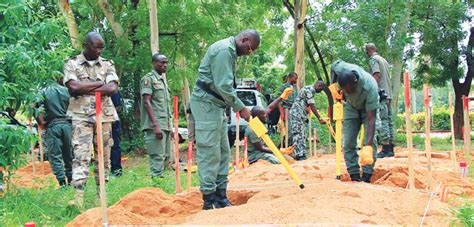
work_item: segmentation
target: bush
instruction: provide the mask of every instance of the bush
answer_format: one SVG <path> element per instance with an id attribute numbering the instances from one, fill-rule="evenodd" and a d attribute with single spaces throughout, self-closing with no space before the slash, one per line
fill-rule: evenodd
<path id="1" fill-rule="evenodd" d="M 433 109 L 432 115 L 431 130 L 451 130 L 449 109 L 445 107 L 438 107 Z M 411 115 L 412 125 L 412 130 L 419 131 L 425 131 L 425 112 L 420 112 Z M 405 130 L 405 114 L 398 114 L 394 121 L 396 129 Z M 474 113 L 470 112 L 471 128 L 474 123 Z"/>

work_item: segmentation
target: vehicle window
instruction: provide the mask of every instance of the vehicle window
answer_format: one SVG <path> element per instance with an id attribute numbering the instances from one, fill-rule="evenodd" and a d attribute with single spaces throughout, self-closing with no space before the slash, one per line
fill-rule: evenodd
<path id="1" fill-rule="evenodd" d="M 264 96 L 261 94 L 260 93 L 259 97 L 261 101 L 263 109 L 264 108 L 268 107 L 267 106 L 266 100 Z"/>
<path id="2" fill-rule="evenodd" d="M 243 102 L 245 106 L 256 106 L 257 102 L 255 94 L 253 92 L 243 91 L 237 91 L 237 95 L 239 99 Z"/>

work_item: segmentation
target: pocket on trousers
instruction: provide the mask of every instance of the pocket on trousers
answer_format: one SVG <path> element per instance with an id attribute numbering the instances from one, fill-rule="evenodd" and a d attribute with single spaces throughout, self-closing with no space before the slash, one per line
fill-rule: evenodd
<path id="1" fill-rule="evenodd" d="M 218 138 L 218 134 L 217 130 L 218 122 L 195 122 L 195 127 L 196 133 L 195 131 L 196 144 L 197 146 L 206 147 L 211 147 L 215 145 L 219 140 L 216 138 Z"/>

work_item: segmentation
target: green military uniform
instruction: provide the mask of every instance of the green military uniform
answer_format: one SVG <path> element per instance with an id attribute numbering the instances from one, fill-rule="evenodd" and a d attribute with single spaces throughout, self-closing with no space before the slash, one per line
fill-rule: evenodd
<path id="1" fill-rule="evenodd" d="M 248 142 L 247 146 L 248 156 L 249 163 L 253 163 L 259 160 L 264 160 L 273 164 L 280 164 L 280 163 L 277 158 L 273 154 L 262 152 L 258 150 L 257 151 L 254 145 L 253 146 L 254 143 L 263 142 L 261 138 L 257 137 L 257 136 L 250 127 L 247 127 L 245 131 L 245 135 L 247 138 Z"/>
<path id="2" fill-rule="evenodd" d="M 141 86 L 140 90 L 141 98 L 140 110 L 141 116 L 141 128 L 144 132 L 145 136 L 145 143 L 149 157 L 150 162 L 150 175 L 153 177 L 161 177 L 163 174 L 164 168 L 174 161 L 173 148 L 171 141 L 172 122 L 170 104 L 170 91 L 165 77 L 154 70 L 144 76 L 140 82 Z M 161 140 L 157 139 L 153 130 L 154 127 L 145 107 L 143 99 L 144 95 L 151 95 L 151 103 L 155 119 L 163 134 L 163 138 Z"/>
<path id="3" fill-rule="evenodd" d="M 379 104 L 378 87 L 374 78 L 360 67 L 356 65 L 347 63 L 340 60 L 332 65 L 332 71 L 337 75 L 344 71 L 354 71 L 359 77 L 355 93 L 350 94 L 344 93 L 345 100 L 344 107 L 343 138 L 343 147 L 346 166 L 349 174 L 360 174 L 360 167 L 358 163 L 357 144 L 357 138 L 359 134 L 362 123 L 367 136 L 368 124 L 367 112 L 377 110 Z M 372 165 L 363 166 L 363 173 L 372 174 L 374 169 L 376 150 L 376 141 L 375 137 L 373 142 L 374 162 Z M 365 137 L 365 142 L 369 139 L 366 135 Z"/>
<path id="4" fill-rule="evenodd" d="M 393 119 L 391 107 L 392 89 L 389 71 L 389 64 L 384 58 L 377 54 L 374 54 L 369 61 L 369 71 L 372 75 L 375 73 L 380 73 L 380 80 L 378 84 L 379 88 L 384 90 L 387 96 L 387 98 L 380 100 L 380 104 L 379 109 L 380 114 L 378 119 L 379 121 L 377 125 L 377 132 L 381 139 L 383 144 L 387 145 L 393 142 Z"/>
<path id="5" fill-rule="evenodd" d="M 46 124 L 46 134 L 45 138 L 46 148 L 52 170 L 60 184 L 65 182 L 66 177 L 71 184 L 72 179 L 72 149 L 71 145 L 72 131 L 72 127 L 70 119 L 67 115 L 67 111 L 70 97 L 68 89 L 56 83 L 48 87 L 43 92 L 44 99 L 43 104 L 45 112 L 44 117 Z"/>
<path id="6" fill-rule="evenodd" d="M 89 173 L 89 167 L 92 153 L 91 148 L 93 144 L 96 158 L 97 156 L 96 119 L 95 94 L 85 94 L 70 97 L 67 115 L 72 118 L 73 133 L 72 137 L 73 155 L 73 176 L 72 185 L 77 189 L 82 190 L 87 181 Z M 119 80 L 112 61 L 100 57 L 94 61 L 88 61 L 82 53 L 67 60 L 64 66 L 64 80 L 65 84 L 72 80 L 76 81 L 93 82 L 99 80 L 109 83 L 114 81 L 118 83 Z M 116 110 L 109 96 L 102 96 L 102 131 L 105 177 L 107 183 L 110 169 L 110 151 L 113 144 L 111 126 L 113 122 L 119 120 Z M 95 159 L 94 172 L 96 184 L 99 185 L 98 163 L 98 159 Z"/>
<path id="7" fill-rule="evenodd" d="M 195 134 L 200 184 L 200 189 L 203 195 L 208 195 L 213 193 L 218 189 L 226 189 L 228 181 L 228 168 L 230 160 L 230 148 L 227 133 L 227 120 L 225 114 L 225 108 L 228 106 L 232 107 L 235 112 L 241 111 L 245 106 L 239 98 L 233 86 L 236 67 L 235 66 L 237 58 L 236 47 L 236 43 L 234 37 L 230 37 L 219 41 L 211 45 L 208 49 L 198 69 L 199 73 L 198 81 L 191 95 L 190 101 L 192 113 L 195 119 Z M 205 83 L 206 89 L 201 85 Z"/>

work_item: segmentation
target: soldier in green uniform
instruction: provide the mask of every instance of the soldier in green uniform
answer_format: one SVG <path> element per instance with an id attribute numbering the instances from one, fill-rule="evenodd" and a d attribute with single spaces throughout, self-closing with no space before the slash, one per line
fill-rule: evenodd
<path id="1" fill-rule="evenodd" d="M 44 138 L 46 146 L 45 146 L 51 167 L 52 171 L 55 175 L 60 186 L 66 186 L 72 182 L 72 149 L 71 145 L 72 131 L 71 119 L 67 115 L 67 111 L 70 97 L 68 89 L 63 85 L 63 78 L 58 78 L 58 82 L 49 86 L 42 92 L 43 100 L 40 104 L 44 109 L 44 115 L 42 112 L 37 119 L 38 124 L 46 130 L 46 133 Z"/>
<path id="2" fill-rule="evenodd" d="M 283 119 L 283 121 L 286 121 L 286 110 L 288 110 L 289 111 L 295 100 L 298 94 L 298 89 L 296 85 L 298 78 L 298 76 L 296 72 L 290 72 L 289 74 L 285 76 L 284 84 L 281 85 L 279 89 L 278 95 L 281 95 L 284 90 L 289 87 L 293 87 L 294 91 L 293 92 L 287 100 L 283 100 L 279 105 L 279 109 L 281 117 L 280 119 Z M 288 141 L 292 141 L 292 137 L 291 130 L 288 130 L 288 135 L 284 136 L 288 136 Z M 282 137 L 281 140 L 285 140 L 285 137 Z M 290 124 L 289 127 L 290 129 Z"/>
<path id="3" fill-rule="evenodd" d="M 172 116 L 170 106 L 170 94 L 168 84 L 166 80 L 165 74 L 167 70 L 168 59 L 165 55 L 157 53 L 152 56 L 152 62 L 154 69 L 143 77 L 140 82 L 141 86 L 140 90 L 141 98 L 140 110 L 141 118 L 141 128 L 144 132 L 145 139 L 145 143 L 149 157 L 149 162 L 150 174 L 153 179 L 163 178 L 163 173 L 166 166 L 173 162 L 173 147 L 171 141 L 173 137 L 172 126 Z"/>
<path id="4" fill-rule="evenodd" d="M 247 149 L 248 153 L 248 159 L 250 164 L 256 162 L 261 159 L 274 164 L 280 164 L 280 163 L 271 150 L 267 147 L 263 146 L 263 142 L 261 138 L 258 137 L 248 125 L 245 131 L 245 136 L 247 137 L 248 141 Z M 267 122 L 268 116 L 273 110 L 281 101 L 289 98 L 294 90 L 294 88 L 290 86 L 282 91 L 280 96 L 276 99 L 265 109 L 261 107 L 257 106 L 253 107 L 251 111 L 252 117 L 258 117 L 262 123 Z M 282 149 L 282 153 L 286 153 L 286 150 L 292 150 L 292 146 L 291 149 Z"/>
<path id="5" fill-rule="evenodd" d="M 228 171 L 230 159 L 230 148 L 227 133 L 227 120 L 225 114 L 225 107 L 232 107 L 235 112 L 239 112 L 241 117 L 248 121 L 250 117 L 250 111 L 238 97 L 235 88 L 235 81 L 236 61 L 238 56 L 249 55 L 259 47 L 260 41 L 260 37 L 258 32 L 254 30 L 245 30 L 236 36 L 227 38 L 216 42 L 209 47 L 198 69 L 199 73 L 198 79 L 190 98 L 191 110 L 195 120 L 195 136 L 197 151 L 197 159 L 199 172 L 200 190 L 203 195 L 204 204 L 202 209 L 209 209 L 225 207 L 231 205 L 226 195 Z"/>
<path id="6" fill-rule="evenodd" d="M 341 60 L 337 60 L 331 67 L 331 73 L 333 77 L 333 82 L 336 80 L 342 90 L 345 99 L 344 108 L 343 137 L 343 145 L 344 157 L 346 164 L 347 170 L 350 175 L 352 181 L 362 181 L 369 182 L 373 173 L 375 161 L 370 165 L 363 166 L 362 180 L 360 177 L 360 167 L 358 163 L 359 157 L 357 153 L 357 137 L 359 134 L 362 123 L 365 131 L 364 149 L 368 149 L 372 151 L 375 160 L 376 149 L 375 128 L 377 109 L 379 104 L 378 87 L 374 78 L 360 67 L 356 65 L 347 63 Z"/>
<path id="7" fill-rule="evenodd" d="M 377 131 L 382 144 L 382 150 L 378 153 L 377 158 L 392 157 L 394 156 L 394 146 L 393 141 L 394 137 L 393 130 L 393 119 L 391 107 L 392 91 L 391 80 L 389 70 L 389 65 L 387 61 L 376 52 L 376 45 L 370 43 L 365 46 L 366 53 L 369 58 L 369 71 L 378 83 L 380 99 L 379 113 L 379 117 L 380 121 L 377 125 Z"/>
<path id="8" fill-rule="evenodd" d="M 118 87 L 119 79 L 117 75 L 112 61 L 105 59 L 100 56 L 104 47 L 104 41 L 101 35 L 95 32 L 91 32 L 86 35 L 84 49 L 82 53 L 67 60 L 64 66 L 64 81 L 68 89 L 71 96 L 68 108 L 67 115 L 72 117 L 72 145 L 73 149 L 72 184 L 76 190 L 76 196 L 74 201 L 70 201 L 71 205 L 83 207 L 83 198 L 85 185 L 89 174 L 89 167 L 92 153 L 91 148 L 93 144 L 96 158 L 97 156 L 97 149 L 95 92 L 101 92 L 102 96 L 102 128 L 103 150 L 105 173 L 105 180 L 108 181 L 110 166 L 110 152 L 113 142 L 111 128 L 113 122 L 118 120 L 118 116 L 110 97 L 113 94 L 118 91 Z M 99 186 L 98 159 L 95 159 L 95 165 L 94 172 L 96 185 Z"/>

